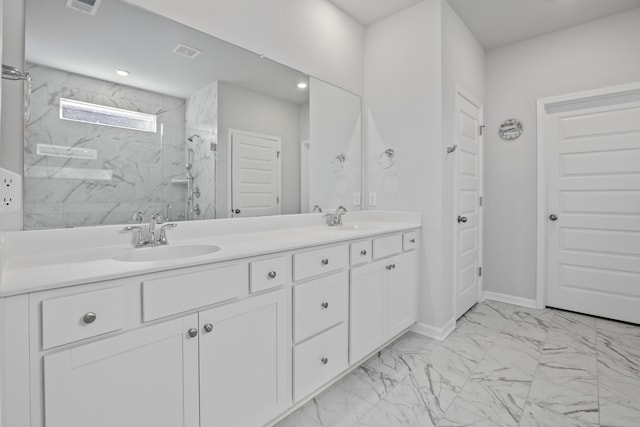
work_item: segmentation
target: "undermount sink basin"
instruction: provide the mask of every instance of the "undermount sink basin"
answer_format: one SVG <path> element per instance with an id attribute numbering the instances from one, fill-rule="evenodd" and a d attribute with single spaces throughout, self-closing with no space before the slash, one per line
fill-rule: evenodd
<path id="1" fill-rule="evenodd" d="M 381 229 L 379 226 L 371 224 L 346 224 L 341 226 L 339 225 L 330 227 L 330 229 L 338 231 L 373 231 Z"/>
<path id="2" fill-rule="evenodd" d="M 168 246 L 160 246 L 144 248 L 135 248 L 119 254 L 113 257 L 114 260 L 128 262 L 140 262 L 159 261 L 195 257 L 210 254 L 219 251 L 220 247 L 213 245 L 170 245 Z"/>

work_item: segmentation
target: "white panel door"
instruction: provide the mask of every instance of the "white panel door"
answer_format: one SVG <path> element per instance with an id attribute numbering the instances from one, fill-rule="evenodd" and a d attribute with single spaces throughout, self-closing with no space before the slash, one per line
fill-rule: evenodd
<path id="1" fill-rule="evenodd" d="M 280 214 L 280 141 L 273 138 L 234 132 L 232 136 L 231 173 L 232 217 L 247 217 L 273 215 Z"/>
<path id="2" fill-rule="evenodd" d="M 548 224 L 547 231 L 547 272 L 546 305 L 640 324 L 640 103 L 627 103 L 558 113 L 548 115 L 545 122 L 548 170 L 547 183 Z"/>
<path id="3" fill-rule="evenodd" d="M 199 426 L 198 389 L 198 338 L 188 336 L 187 330 L 198 327 L 196 314 L 140 329 L 49 355 L 44 357 L 44 391 L 46 427 L 195 427 Z"/>
<path id="4" fill-rule="evenodd" d="M 482 115 L 482 108 L 477 102 L 473 102 L 465 96 L 458 92 L 457 97 L 456 139 L 455 194 L 455 204 L 457 208 L 456 227 L 454 234 L 455 264 L 454 270 L 456 287 L 456 317 L 461 316 L 479 301 L 480 233 L 481 222 L 480 214 L 481 163 L 480 130 Z"/>

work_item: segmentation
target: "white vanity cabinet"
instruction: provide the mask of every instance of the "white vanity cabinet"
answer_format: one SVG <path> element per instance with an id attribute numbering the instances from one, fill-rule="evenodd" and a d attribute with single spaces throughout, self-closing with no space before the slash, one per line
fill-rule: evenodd
<path id="1" fill-rule="evenodd" d="M 195 427 L 199 426 L 198 405 L 198 338 L 189 336 L 188 331 L 198 327 L 197 314 L 192 314 L 184 317 L 129 332 L 44 356 L 44 381 L 45 425 L 49 427 L 153 427 L 161 426 L 184 427 Z"/>
<path id="2" fill-rule="evenodd" d="M 413 324 L 416 320 L 417 308 L 417 253 L 410 248 L 408 252 L 392 256 L 388 255 L 402 251 L 402 235 L 395 235 L 373 240 L 374 256 L 390 256 L 374 262 L 358 267 L 352 268 L 350 284 L 349 355 L 349 364 L 356 363 L 389 340 Z"/>
<path id="3" fill-rule="evenodd" d="M 301 405 L 409 327 L 416 320 L 417 288 L 417 231 L 393 232 L 243 257 L 196 266 L 157 271 L 75 286 L 54 288 L 0 301 L 9 308 L 2 323 L 7 342 L 15 343 L 9 350 L 0 348 L 4 360 L 24 360 L 11 371 L 9 419 L 21 427 L 261 427 Z M 23 384 L 28 391 L 20 394 L 16 384 Z M 24 325 L 21 334 L 14 325 Z"/>
<path id="4" fill-rule="evenodd" d="M 285 410 L 290 404 L 290 396 L 288 392 L 287 345 L 287 299 L 285 290 L 278 290 L 199 313 L 200 337 L 199 341 L 200 385 L 200 421 L 202 427 L 261 426 Z"/>

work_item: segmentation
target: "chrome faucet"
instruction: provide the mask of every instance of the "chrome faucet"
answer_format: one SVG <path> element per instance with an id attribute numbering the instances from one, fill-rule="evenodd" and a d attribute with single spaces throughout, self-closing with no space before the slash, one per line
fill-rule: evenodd
<path id="1" fill-rule="evenodd" d="M 343 206 L 339 206 L 336 210 L 334 214 L 328 214 L 326 215 L 327 219 L 327 224 L 330 226 L 339 226 L 343 225 L 343 223 L 342 219 L 343 215 L 347 213 L 347 209 Z"/>
<path id="2" fill-rule="evenodd" d="M 163 224 L 163 220 L 160 213 L 156 213 L 152 217 L 149 223 L 146 235 L 145 237 L 143 226 L 137 225 L 128 226 L 123 229 L 126 231 L 136 231 L 136 237 L 134 246 L 138 248 L 142 247 L 162 245 L 167 245 L 168 242 L 165 229 L 176 227 L 177 223 L 167 223 Z M 138 211 L 134 219 L 140 222 L 142 219 L 142 214 Z M 156 231 L 157 225 L 161 225 L 159 234 Z"/>
<path id="3" fill-rule="evenodd" d="M 163 222 L 161 214 L 159 212 L 154 214 L 151 218 L 149 222 L 146 244 L 153 246 L 157 244 L 156 229 L 156 224 L 159 225 Z"/>

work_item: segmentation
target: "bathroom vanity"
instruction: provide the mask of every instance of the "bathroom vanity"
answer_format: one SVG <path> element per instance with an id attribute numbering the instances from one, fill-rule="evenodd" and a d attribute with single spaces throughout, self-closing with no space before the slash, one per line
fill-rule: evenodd
<path id="1" fill-rule="evenodd" d="M 264 426 L 293 411 L 409 328 L 416 321 L 420 214 L 360 212 L 347 215 L 344 226 L 327 227 L 321 215 L 300 215 L 182 223 L 167 233 L 171 245 L 157 248 L 131 248 L 131 235 L 114 226 L 80 229 L 6 233 L 2 235 L 3 269 L 1 292 L 2 426 L 59 427 Z"/>

